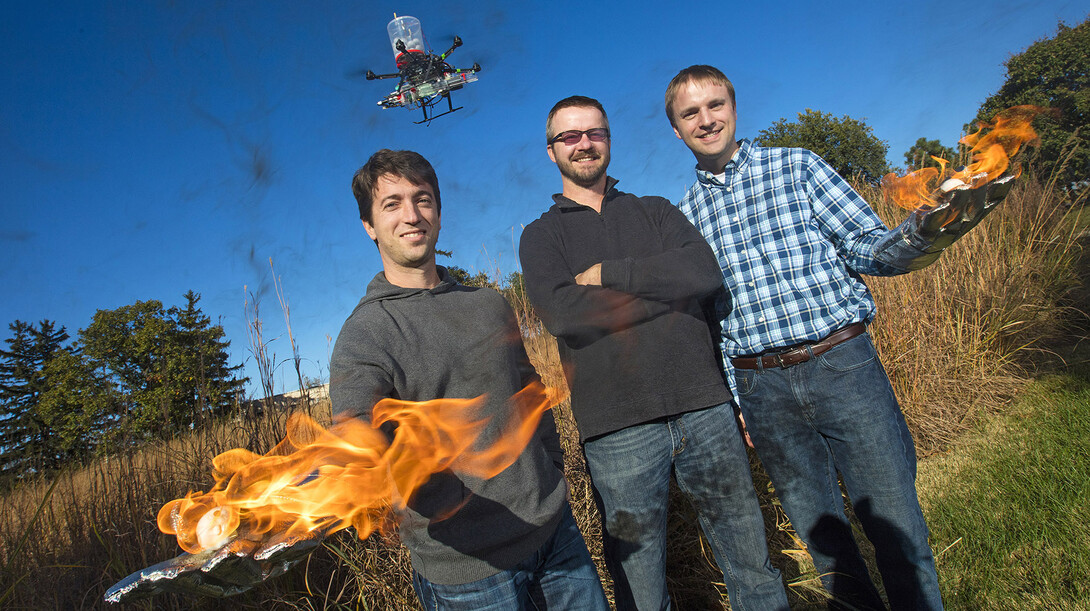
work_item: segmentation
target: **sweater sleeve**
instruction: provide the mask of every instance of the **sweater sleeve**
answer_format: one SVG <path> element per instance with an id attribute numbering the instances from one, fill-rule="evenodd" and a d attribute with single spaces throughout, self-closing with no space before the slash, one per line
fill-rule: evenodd
<path id="1" fill-rule="evenodd" d="M 356 316 L 346 322 L 338 336 L 330 361 L 330 395 L 333 416 L 340 417 L 359 418 L 370 421 L 372 409 L 379 400 L 393 394 L 393 380 L 389 372 L 381 365 L 379 355 L 374 352 L 374 342 L 369 341 L 364 330 L 365 326 Z"/>
<path id="2" fill-rule="evenodd" d="M 538 220 L 526 227 L 520 241 L 520 258 L 527 295 L 546 328 L 552 334 L 573 344 L 589 344 L 607 335 L 661 315 L 670 309 L 669 304 L 639 298 L 616 290 L 597 286 L 583 286 L 576 283 L 575 275 L 583 271 L 569 269 L 560 245 Z"/>
<path id="3" fill-rule="evenodd" d="M 676 208 L 663 198 L 642 198 L 657 227 L 663 243 L 663 252 L 648 257 L 607 260 L 602 262 L 602 286 L 645 299 L 666 302 L 706 296 L 721 287 L 723 282 L 720 266 L 710 246 L 693 224 Z"/>

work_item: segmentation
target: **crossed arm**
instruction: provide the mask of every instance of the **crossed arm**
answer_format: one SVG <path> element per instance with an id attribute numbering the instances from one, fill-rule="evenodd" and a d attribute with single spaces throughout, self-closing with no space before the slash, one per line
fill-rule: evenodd
<path id="1" fill-rule="evenodd" d="M 527 227 L 522 236 L 520 254 L 528 296 L 549 332 L 573 344 L 586 344 L 609 334 L 657 317 L 671 310 L 675 302 L 707 295 L 722 286 L 722 277 L 718 262 L 704 238 L 676 208 L 663 199 L 652 218 L 663 244 L 662 251 L 651 256 L 635 257 L 623 256 L 630 250 L 623 244 L 617 248 L 617 257 L 593 263 L 584 269 L 573 269 L 569 260 L 576 258 L 565 247 L 564 238 L 551 228 L 536 224 Z"/>

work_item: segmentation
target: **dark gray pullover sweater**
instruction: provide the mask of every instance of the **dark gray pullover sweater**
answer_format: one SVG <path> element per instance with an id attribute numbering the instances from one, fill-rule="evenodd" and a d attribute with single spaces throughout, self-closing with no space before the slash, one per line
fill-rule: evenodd
<path id="1" fill-rule="evenodd" d="M 730 399 L 699 299 L 723 288 L 719 263 L 702 235 L 671 202 L 659 197 L 637 197 L 614 189 L 616 181 L 610 177 L 600 213 L 557 194 L 552 207 L 524 230 L 520 243 L 520 255 L 527 295 L 549 332 L 556 336 L 571 394 L 572 409 L 583 440 L 663 417 L 717 405 Z M 580 286 L 573 277 L 599 261 L 602 265 L 602 286 Z"/>
<path id="2" fill-rule="evenodd" d="M 370 282 L 366 294 L 341 329 L 330 362 L 330 392 L 334 414 L 369 419 L 373 405 L 384 396 L 411 401 L 489 396 L 483 414 L 493 417 L 480 443 L 487 444 L 502 431 L 510 410 L 508 399 L 538 377 L 525 353 L 514 315 L 504 298 L 494 290 L 461 286 L 451 279 L 445 268 L 439 268 L 441 283 L 433 289 L 407 289 L 391 285 L 381 272 Z M 449 470 L 435 475 L 412 497 L 400 523 L 400 537 L 410 550 L 413 567 L 431 582 L 446 584 L 466 583 L 488 577 L 529 557 L 553 534 L 567 502 L 560 445 L 551 413 L 545 413 L 539 433 L 511 466 L 487 481 Z"/>

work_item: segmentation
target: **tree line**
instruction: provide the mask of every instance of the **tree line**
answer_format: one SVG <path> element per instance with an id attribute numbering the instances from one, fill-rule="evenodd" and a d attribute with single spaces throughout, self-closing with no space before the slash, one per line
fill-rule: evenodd
<path id="1" fill-rule="evenodd" d="M 1006 81 L 997 92 L 984 100 L 974 118 L 963 127 L 966 133 L 976 131 L 978 124 L 990 120 L 1000 111 L 1013 106 L 1029 104 L 1054 109 L 1053 113 L 1040 114 L 1033 123 L 1040 140 L 1034 151 L 1024 157 L 1022 165 L 1042 180 L 1055 179 L 1057 186 L 1071 195 L 1087 187 L 1090 176 L 1090 23 L 1090 18 L 1073 28 L 1060 22 L 1055 37 L 1039 40 L 1006 61 Z M 758 134 L 754 141 L 759 145 L 807 148 L 821 156 L 842 176 L 874 182 L 886 173 L 902 169 L 889 167 L 886 161 L 888 144 L 874 135 L 872 130 L 863 120 L 807 109 L 793 122 L 783 117 Z M 932 155 L 956 162 L 959 151 L 936 140 L 922 137 L 904 154 L 907 171 L 938 165 Z"/>
<path id="2" fill-rule="evenodd" d="M 190 291 L 185 294 L 186 306 L 165 308 L 158 300 L 141 301 L 111 310 L 97 310 L 91 323 L 72 340 L 66 329 L 47 319 L 34 324 L 16 320 L 9 325 L 12 335 L 0 353 L 0 478 L 8 482 L 30 475 L 58 470 L 67 463 L 117 451 L 154 438 L 166 438 L 201 425 L 232 410 L 239 400 L 247 379 L 238 377 L 241 365 L 230 366 L 224 330 L 199 309 L 200 294 Z"/>

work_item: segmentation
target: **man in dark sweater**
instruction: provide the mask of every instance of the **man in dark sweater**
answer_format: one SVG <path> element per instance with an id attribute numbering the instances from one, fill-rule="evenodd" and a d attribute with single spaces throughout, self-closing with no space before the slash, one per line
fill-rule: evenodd
<path id="1" fill-rule="evenodd" d="M 380 150 L 354 175 L 352 187 L 367 234 L 376 242 L 383 265 L 338 336 L 330 364 L 330 392 L 334 414 L 369 419 L 375 402 L 387 397 L 410 401 L 487 396 L 480 415 L 490 419 L 477 446 L 487 446 L 503 434 L 514 415 L 510 398 L 538 378 L 525 353 L 514 315 L 502 296 L 493 290 L 460 286 L 435 261 L 435 247 L 440 227 L 440 192 L 433 168 L 415 152 Z M 414 588 L 425 609 L 607 609 L 606 600 L 589 554 L 572 516 L 562 471 L 562 453 L 551 413 L 542 418 L 537 434 L 511 465 L 492 477 L 482 478 L 453 468 L 434 475 L 410 497 L 400 519 L 400 534 L 411 554 Z"/>
<path id="2" fill-rule="evenodd" d="M 787 609 L 781 576 L 769 561 L 763 523 L 743 445 L 699 300 L 722 287 L 718 262 L 699 232 L 664 198 L 635 196 L 615 190 L 616 180 L 606 176 L 610 155 L 608 120 L 599 101 L 575 95 L 555 104 L 547 120 L 547 152 L 562 174 L 563 194 L 553 195 L 554 205 L 523 231 L 519 252 L 528 296 L 549 331 L 557 338 L 596 499 L 602 515 L 606 560 L 614 580 L 617 609 L 669 609 L 670 602 L 665 583 L 666 531 L 669 482 L 672 473 L 698 511 L 700 523 L 724 576 L 733 609 Z"/>

